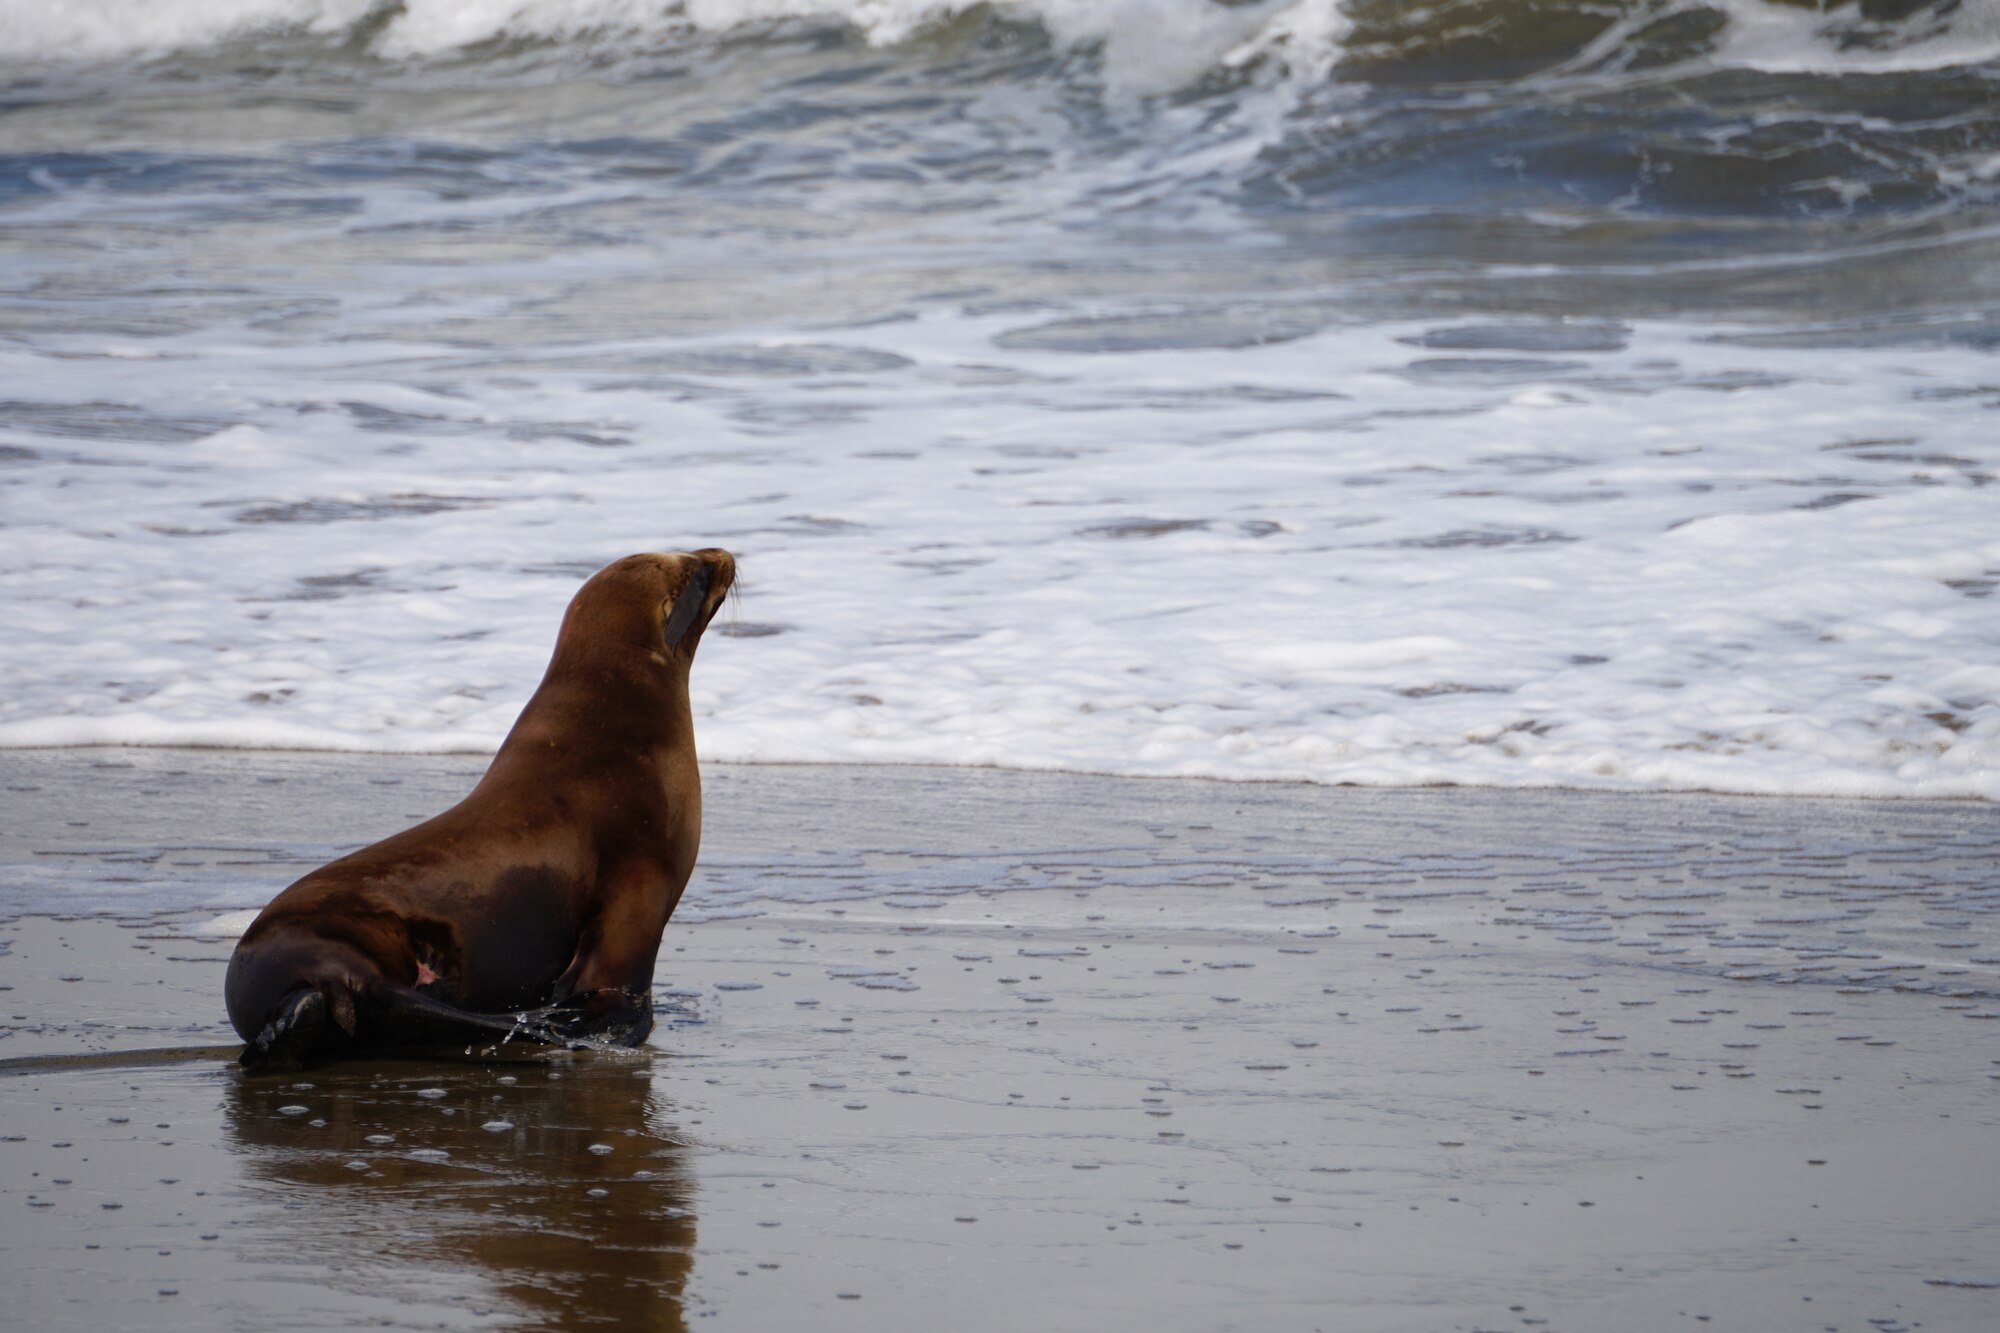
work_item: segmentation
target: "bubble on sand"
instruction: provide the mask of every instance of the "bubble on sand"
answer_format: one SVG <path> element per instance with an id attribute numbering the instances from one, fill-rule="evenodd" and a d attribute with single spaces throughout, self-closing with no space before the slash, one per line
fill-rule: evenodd
<path id="1" fill-rule="evenodd" d="M 481 1126 L 483 1130 L 495 1133 L 503 1132 L 515 1128 L 513 1122 L 503 1119 L 494 1119 L 486 1122 Z"/>
<path id="2" fill-rule="evenodd" d="M 288 1116 L 297 1116 L 307 1114 L 310 1108 L 301 1104 L 290 1104 L 276 1108 L 278 1114 Z"/>
<path id="3" fill-rule="evenodd" d="M 415 1096 L 433 1100 L 440 1099 L 447 1095 L 445 1089 L 440 1087 L 431 1087 L 417 1090 Z"/>
<path id="4" fill-rule="evenodd" d="M 447 1161 L 450 1155 L 447 1150 L 432 1148 L 412 1149 L 407 1156 L 414 1160 L 432 1163 L 441 1163 Z"/>

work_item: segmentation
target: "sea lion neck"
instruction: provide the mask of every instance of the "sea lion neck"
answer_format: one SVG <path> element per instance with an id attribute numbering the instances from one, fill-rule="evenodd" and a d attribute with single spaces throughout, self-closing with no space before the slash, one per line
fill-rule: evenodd
<path id="1" fill-rule="evenodd" d="M 692 744 L 692 712 L 688 698 L 688 665 L 656 651 L 634 648 L 613 652 L 600 644 L 587 651 L 565 655 L 559 648 L 539 686 L 526 704 L 494 759 L 495 771 L 518 753 L 532 754 L 538 766 L 566 757 L 590 767 L 600 766 L 599 754 L 611 751 L 630 757 Z"/>

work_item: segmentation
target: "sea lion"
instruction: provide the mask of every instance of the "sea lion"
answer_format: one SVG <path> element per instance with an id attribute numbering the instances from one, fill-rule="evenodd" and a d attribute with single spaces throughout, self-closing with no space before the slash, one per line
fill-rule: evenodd
<path id="1" fill-rule="evenodd" d="M 735 578 L 735 559 L 720 548 L 684 553 L 630 555 L 586 580 L 567 608 L 547 672 L 473 792 L 445 813 L 312 871 L 276 896 L 242 936 L 228 967 L 224 993 L 231 1023 L 246 1042 L 243 1065 L 288 1067 L 353 1051 L 452 1042 L 597 1040 L 636 1046 L 652 1027 L 651 978 L 661 936 L 696 863 L 702 804 L 687 683 L 695 648 Z"/>

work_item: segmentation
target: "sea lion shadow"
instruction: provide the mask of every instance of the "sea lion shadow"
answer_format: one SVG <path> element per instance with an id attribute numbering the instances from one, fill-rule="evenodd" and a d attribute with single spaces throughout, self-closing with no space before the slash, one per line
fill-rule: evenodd
<path id="1" fill-rule="evenodd" d="M 318 1283 L 368 1299 L 399 1298 L 421 1307 L 448 1300 L 511 1310 L 534 1327 L 594 1323 L 649 1329 L 683 1329 L 682 1301 L 696 1236 L 691 1177 L 674 1110 L 656 1081 L 652 1054 L 561 1053 L 532 1063 L 488 1064 L 412 1059 L 352 1061 L 278 1078 L 230 1073 L 225 1092 L 225 1133 L 243 1159 L 245 1176 L 275 1188 L 253 1245 L 275 1264 L 309 1264 Z"/>

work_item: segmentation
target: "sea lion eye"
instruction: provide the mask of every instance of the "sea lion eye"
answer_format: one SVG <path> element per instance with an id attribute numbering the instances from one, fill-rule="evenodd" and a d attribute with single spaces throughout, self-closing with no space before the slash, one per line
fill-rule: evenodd
<path id="1" fill-rule="evenodd" d="M 679 646 L 701 611 L 712 582 L 713 572 L 707 565 L 699 565 L 691 575 L 674 601 L 671 611 L 666 617 L 663 630 L 663 641 L 669 649 Z"/>

